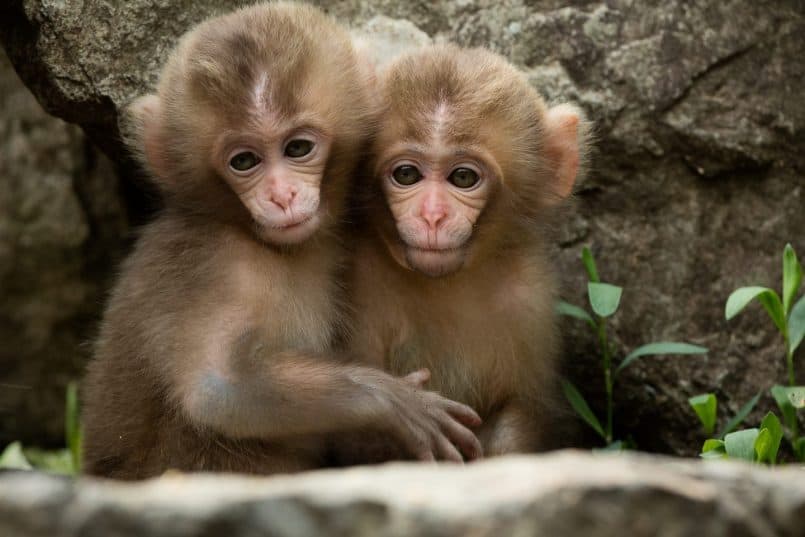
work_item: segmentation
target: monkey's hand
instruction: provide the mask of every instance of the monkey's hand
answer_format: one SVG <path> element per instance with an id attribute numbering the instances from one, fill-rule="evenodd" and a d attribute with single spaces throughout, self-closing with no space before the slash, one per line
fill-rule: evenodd
<path id="1" fill-rule="evenodd" d="M 405 381 L 417 388 L 424 389 L 431 376 L 430 370 L 426 368 L 422 368 L 409 374 L 401 379 Z"/>
<path id="2" fill-rule="evenodd" d="M 384 375 L 366 382 L 372 389 L 380 404 L 382 420 L 381 427 L 388 430 L 401 441 L 404 447 L 412 456 L 425 461 L 443 460 L 459 462 L 481 458 L 483 454 L 481 444 L 470 428 L 478 426 L 483 422 L 476 412 L 468 406 L 446 398 L 434 392 L 424 390 L 420 388 L 431 377 L 427 368 L 413 372 L 404 378 L 396 378 Z"/>

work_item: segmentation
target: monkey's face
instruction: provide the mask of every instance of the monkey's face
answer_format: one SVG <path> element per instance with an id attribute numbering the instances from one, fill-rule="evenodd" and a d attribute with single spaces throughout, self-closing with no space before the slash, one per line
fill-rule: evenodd
<path id="1" fill-rule="evenodd" d="M 500 171 L 492 156 L 482 149 L 435 142 L 430 144 L 400 143 L 385 151 L 378 169 L 385 197 L 393 217 L 399 240 L 387 242 L 394 258 L 402 264 L 429 276 L 436 277 L 446 275 L 461 269 L 468 257 L 477 220 L 487 204 L 491 193 L 500 179 Z"/>
<path id="2" fill-rule="evenodd" d="M 237 195 L 252 217 L 257 235 L 267 242 L 279 245 L 299 244 L 309 238 L 320 226 L 322 215 L 320 200 L 320 187 L 331 144 L 330 138 L 320 130 L 305 124 L 283 125 L 243 132 L 227 131 L 219 139 L 214 152 L 218 171 Z"/>
<path id="3" fill-rule="evenodd" d="M 374 142 L 376 194 L 379 183 L 392 218 L 375 207 L 375 222 L 395 261 L 430 276 L 443 276 L 495 255 L 498 246 L 519 243 L 523 231 L 531 231 L 559 200 L 570 195 L 581 161 L 579 125 L 582 117 L 574 107 L 562 105 L 549 109 L 522 73 L 501 57 L 483 49 L 464 49 L 451 45 L 433 45 L 399 57 L 380 74 L 380 99 L 383 105 Z"/>

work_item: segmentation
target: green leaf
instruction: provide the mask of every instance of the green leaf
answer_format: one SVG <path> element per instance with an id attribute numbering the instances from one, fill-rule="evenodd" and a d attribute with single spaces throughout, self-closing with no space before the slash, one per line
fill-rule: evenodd
<path id="1" fill-rule="evenodd" d="M 803 295 L 793 307 L 790 313 L 788 320 L 789 347 L 792 354 L 798 347 L 805 337 L 805 295 Z"/>
<path id="2" fill-rule="evenodd" d="M 799 409 L 805 408 L 805 386 L 797 386 L 793 387 L 787 387 L 787 393 L 789 400 L 794 408 Z"/>
<path id="3" fill-rule="evenodd" d="M 590 304 L 594 312 L 601 317 L 607 317 L 615 313 L 618 308 L 622 292 L 622 288 L 611 284 L 592 282 L 588 282 L 588 293 Z"/>
<path id="4" fill-rule="evenodd" d="M 791 244 L 786 244 L 783 255 L 783 299 L 784 311 L 786 316 L 790 310 L 793 300 L 799 288 L 803 274 L 803 270 L 801 265 L 797 259 L 796 254 Z"/>
<path id="5" fill-rule="evenodd" d="M 797 460 L 801 462 L 805 462 L 805 436 L 802 436 L 792 442 L 792 446 Z"/>
<path id="6" fill-rule="evenodd" d="M 691 344 L 679 342 L 657 342 L 644 345 L 634 350 L 623 359 L 616 369 L 616 374 L 640 357 L 650 355 L 664 355 L 675 354 L 679 355 L 702 354 L 709 352 L 707 348 Z"/>
<path id="7" fill-rule="evenodd" d="M 753 410 L 760 398 L 762 392 L 759 392 L 748 402 L 742 407 L 739 410 L 736 414 L 725 426 L 719 435 L 719 437 L 724 438 L 729 433 L 733 431 L 749 414 Z"/>
<path id="8" fill-rule="evenodd" d="M 751 287 L 743 287 L 736 290 L 729 296 L 725 308 L 725 318 L 729 320 L 742 311 L 751 300 L 755 298 L 762 304 L 780 331 L 785 331 L 785 315 L 783 311 L 783 307 L 776 292 L 771 289 L 764 287 L 753 286 Z"/>
<path id="9" fill-rule="evenodd" d="M 559 301 L 555 306 L 556 313 L 585 321 L 589 323 L 594 329 L 596 325 L 594 320 L 590 314 L 582 308 L 566 302 L 564 301 Z"/>
<path id="10" fill-rule="evenodd" d="M 79 416 L 78 390 L 76 382 L 70 382 L 67 387 L 66 394 L 65 429 L 65 441 L 70 454 L 70 459 L 72 463 L 73 473 L 77 474 L 80 472 L 81 452 L 82 437 L 81 432 Z"/>
<path id="11" fill-rule="evenodd" d="M 44 471 L 66 475 L 75 475 L 74 467 L 70 451 L 68 449 L 50 450 L 44 450 L 36 448 L 27 448 L 23 451 L 33 467 Z"/>
<path id="12" fill-rule="evenodd" d="M 757 442 L 755 447 L 758 454 L 758 460 L 762 462 L 767 462 L 770 464 L 776 464 L 779 448 L 784 435 L 780 421 L 773 412 L 768 412 L 761 423 L 761 431 L 757 441 L 761 441 L 760 436 L 764 435 L 764 431 L 768 433 L 768 442 L 764 436 L 761 447 L 764 451 L 759 450 Z"/>
<path id="13" fill-rule="evenodd" d="M 754 447 L 760 431 L 756 428 L 752 428 L 734 432 L 726 435 L 724 438 L 725 447 L 728 457 L 750 461 L 755 461 L 755 449 Z"/>
<path id="14" fill-rule="evenodd" d="M 713 393 L 708 393 L 689 398 L 689 403 L 696 413 L 702 424 L 707 435 L 712 435 L 716 424 L 717 400 Z"/>
<path id="15" fill-rule="evenodd" d="M 13 442 L 6 447 L 0 455 L 0 468 L 7 469 L 12 469 L 29 470 L 33 468 L 24 455 L 20 442 Z"/>
<path id="16" fill-rule="evenodd" d="M 600 280 L 597 269 L 596 263 L 590 249 L 587 247 L 582 248 L 582 260 L 588 274 L 589 281 L 594 282 L 600 282 Z"/>
<path id="17" fill-rule="evenodd" d="M 758 462 L 766 462 L 773 463 L 773 460 L 769 460 L 770 452 L 772 448 L 772 437 L 770 431 L 765 428 L 761 428 L 758 433 L 754 442 L 754 460 Z"/>
<path id="18" fill-rule="evenodd" d="M 783 306 L 777 293 L 773 292 L 768 293 L 764 293 L 758 296 L 758 300 L 764 307 L 778 329 L 781 333 L 785 333 L 786 329 L 786 317 Z"/>
<path id="19" fill-rule="evenodd" d="M 726 452 L 724 440 L 714 439 L 706 439 L 703 445 L 700 457 L 707 459 L 724 458 L 726 457 Z"/>
<path id="20" fill-rule="evenodd" d="M 591 450 L 595 453 L 602 453 L 621 452 L 626 451 L 629 447 L 626 442 L 620 440 L 616 440 L 602 448 L 594 448 Z"/>
<path id="21" fill-rule="evenodd" d="M 762 293 L 769 292 L 774 292 L 770 289 L 765 287 L 754 286 L 738 288 L 729 295 L 725 308 L 725 316 L 726 320 L 729 320 L 742 311 L 751 300 Z"/>
<path id="22" fill-rule="evenodd" d="M 771 393 L 777 404 L 783 416 L 783 421 L 787 428 L 792 431 L 796 429 L 797 421 L 796 410 L 788 396 L 788 388 L 780 385 L 776 385 L 771 388 Z"/>
<path id="23" fill-rule="evenodd" d="M 563 379 L 562 386 L 563 392 L 573 408 L 582 419 L 599 434 L 602 438 L 606 438 L 603 428 L 597 418 L 591 410 L 583 397 L 573 384 Z"/>

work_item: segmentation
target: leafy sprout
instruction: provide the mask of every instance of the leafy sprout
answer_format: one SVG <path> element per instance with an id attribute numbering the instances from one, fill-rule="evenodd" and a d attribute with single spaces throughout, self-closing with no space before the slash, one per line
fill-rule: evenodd
<path id="1" fill-rule="evenodd" d="M 574 410 L 604 441 L 608 447 L 622 446 L 622 442 L 614 441 L 613 394 L 615 380 L 622 371 L 637 360 L 646 356 L 702 354 L 707 352 L 706 348 L 688 343 L 672 342 L 657 342 L 644 345 L 627 354 L 623 359 L 618 360 L 613 347 L 610 343 L 606 320 L 618 311 L 623 293 L 622 287 L 601 281 L 596 262 L 590 249 L 586 247 L 582 251 L 581 258 L 588 276 L 587 293 L 589 305 L 592 313 L 581 307 L 562 301 L 556 305 L 556 310 L 559 314 L 583 321 L 589 326 L 596 336 L 601 359 L 606 395 L 606 418 L 603 424 L 592 410 L 579 390 L 566 379 L 562 384 L 564 394 Z"/>

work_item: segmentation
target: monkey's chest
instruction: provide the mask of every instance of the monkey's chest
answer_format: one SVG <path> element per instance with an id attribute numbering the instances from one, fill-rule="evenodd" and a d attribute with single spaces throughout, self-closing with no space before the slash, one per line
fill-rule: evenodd
<path id="1" fill-rule="evenodd" d="M 337 334 L 337 328 L 342 324 L 340 319 L 343 313 L 341 296 L 332 280 L 323 275 L 310 274 L 310 279 L 306 282 L 290 277 L 283 278 L 276 275 L 261 282 L 253 282 L 248 289 L 253 307 L 248 314 L 250 318 L 249 324 L 262 336 L 262 340 L 270 343 L 278 351 L 293 349 L 320 352 L 329 351 Z"/>
<path id="2" fill-rule="evenodd" d="M 421 368 L 428 368 L 432 373 L 426 388 L 436 391 L 449 398 L 469 404 L 481 412 L 498 406 L 511 398 L 516 390 L 517 378 L 524 373 L 522 366 L 527 357 L 523 355 L 522 346 L 509 333 L 494 333 L 480 328 L 474 331 L 450 331 L 438 333 L 425 329 L 409 333 L 406 338 L 391 346 L 388 356 L 388 368 L 394 375 L 404 375 Z M 452 337 L 444 336 L 452 333 Z"/>

